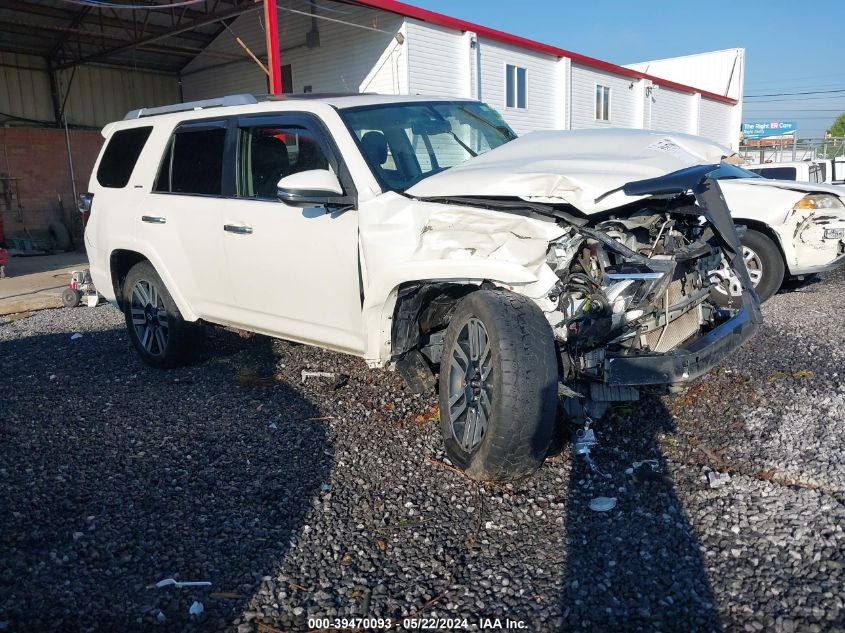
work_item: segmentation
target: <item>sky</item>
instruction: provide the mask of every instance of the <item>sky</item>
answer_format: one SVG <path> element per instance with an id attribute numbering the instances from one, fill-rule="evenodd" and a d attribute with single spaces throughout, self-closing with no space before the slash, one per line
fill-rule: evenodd
<path id="1" fill-rule="evenodd" d="M 845 110 L 845 0 L 816 0 L 812 2 L 777 0 L 709 0 L 705 2 L 654 0 L 560 0 L 556 2 L 548 0 L 406 0 L 411 4 L 619 64 L 624 64 L 730 48 L 746 48 L 745 96 L 742 120 L 796 120 L 801 138 L 821 137 L 837 116 Z M 818 94 L 791 96 L 750 96 L 813 91 Z M 841 92 L 821 94 L 839 88 Z"/>

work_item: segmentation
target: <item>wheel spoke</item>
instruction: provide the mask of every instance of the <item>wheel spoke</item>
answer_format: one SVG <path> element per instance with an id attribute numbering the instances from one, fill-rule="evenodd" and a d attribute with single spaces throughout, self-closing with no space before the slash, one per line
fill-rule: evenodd
<path id="1" fill-rule="evenodd" d="M 149 295 L 148 290 L 145 286 L 146 282 L 140 281 L 136 283 L 133 289 L 133 299 L 137 298 L 140 307 L 144 308 L 150 304 L 150 299 Z"/>
<path id="2" fill-rule="evenodd" d="M 462 441 L 463 450 L 470 451 L 473 446 L 472 438 L 473 439 L 475 431 L 475 427 L 478 421 L 477 416 L 477 411 L 474 407 L 470 407 L 467 412 Z"/>
<path id="3" fill-rule="evenodd" d="M 479 350 L 478 344 L 479 340 L 479 331 L 478 320 L 472 319 L 466 324 L 469 346 L 469 355 L 471 360 L 476 361 L 478 360 Z"/>
<path id="4" fill-rule="evenodd" d="M 154 285 L 150 284 L 149 288 L 149 292 L 150 304 L 152 307 L 157 308 L 158 306 L 158 295 L 156 287 Z"/>
<path id="5" fill-rule="evenodd" d="M 479 370 L 480 378 L 483 382 L 487 380 L 492 370 L 492 356 L 489 338 L 485 336 L 480 359 L 479 362 Z"/>
<path id="6" fill-rule="evenodd" d="M 152 353 L 152 346 L 153 340 L 152 331 L 150 327 L 144 327 L 142 330 L 142 336 L 140 337 L 140 341 L 142 345 L 148 352 Z"/>
<path id="7" fill-rule="evenodd" d="M 463 396 L 465 395 L 465 390 L 461 389 L 457 389 L 449 398 L 448 403 L 451 411 L 452 406 Z"/>
<path id="8" fill-rule="evenodd" d="M 464 397 L 461 402 L 454 406 L 450 406 L 450 409 L 449 413 L 451 422 L 454 426 L 456 422 L 459 422 L 459 419 L 467 409 L 468 400 Z M 464 395 L 462 392 L 460 395 Z"/>
<path id="9" fill-rule="evenodd" d="M 482 439 L 484 434 L 486 431 L 488 422 L 489 400 L 486 391 L 482 390 L 478 405 L 476 410 L 478 419 L 477 429 L 475 434 L 474 443 L 478 443 Z"/>
<path id="10" fill-rule="evenodd" d="M 146 322 L 144 310 L 133 306 L 131 309 L 131 313 L 132 321 L 135 326 L 143 326 Z"/>
<path id="11" fill-rule="evenodd" d="M 455 345 L 453 355 L 453 362 L 455 366 L 460 367 L 461 370 L 465 375 L 470 365 L 470 360 L 461 345 L 460 336 Z"/>
<path id="12" fill-rule="evenodd" d="M 154 333 L 156 342 L 158 346 L 158 353 L 162 354 L 165 350 L 166 344 L 166 338 L 164 333 L 161 328 L 156 328 Z"/>
<path id="13" fill-rule="evenodd" d="M 762 270 L 750 269 L 748 271 L 750 278 L 755 287 L 759 283 L 762 277 Z"/>

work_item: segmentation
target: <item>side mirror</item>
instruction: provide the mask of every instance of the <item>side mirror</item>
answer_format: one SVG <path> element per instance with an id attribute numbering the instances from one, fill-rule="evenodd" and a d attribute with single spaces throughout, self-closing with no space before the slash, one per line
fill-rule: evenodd
<path id="1" fill-rule="evenodd" d="M 343 189 L 336 175 L 330 171 L 318 169 L 304 171 L 292 174 L 281 179 L 277 185 L 279 199 L 291 205 L 300 207 L 319 206 L 343 202 Z"/>

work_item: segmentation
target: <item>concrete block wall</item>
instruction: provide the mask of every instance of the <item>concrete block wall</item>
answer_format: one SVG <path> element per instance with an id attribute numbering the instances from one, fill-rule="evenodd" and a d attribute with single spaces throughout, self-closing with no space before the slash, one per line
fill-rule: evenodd
<path id="1" fill-rule="evenodd" d="M 0 173 L 17 179 L 17 191 L 14 181 L 7 181 L 19 199 L 13 199 L 9 205 L 8 200 L 2 193 L 4 184 L 0 180 L 0 215 L 6 237 L 25 237 L 28 230 L 34 237 L 43 236 L 51 223 L 60 220 L 75 226 L 78 222 L 76 204 L 73 195 L 65 134 L 64 129 L 31 127 L 2 127 L 0 131 Z M 90 130 L 69 130 L 77 192 L 87 191 L 89 178 L 103 141 L 100 131 Z M 65 208 L 63 218 L 59 201 L 59 195 Z M 19 219 L 18 202 L 22 208 Z"/>

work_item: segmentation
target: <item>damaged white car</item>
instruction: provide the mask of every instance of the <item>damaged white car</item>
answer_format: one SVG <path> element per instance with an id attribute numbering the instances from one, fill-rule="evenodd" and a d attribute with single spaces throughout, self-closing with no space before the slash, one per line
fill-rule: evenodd
<path id="1" fill-rule="evenodd" d="M 378 96 L 257 98 L 243 95 L 135 112 L 104 129 L 105 144 L 82 204 L 92 212 L 85 236 L 94 282 L 108 299 L 123 310 L 130 339 L 145 362 L 164 368 L 185 362 L 194 348 L 200 322 L 226 325 L 361 356 L 372 366 L 395 366 L 413 390 L 432 392 L 438 373 L 442 433 L 449 458 L 474 478 L 504 480 L 527 476 L 543 462 L 552 434 L 561 392 L 569 415 L 582 423 L 601 415 L 608 402 L 637 398 L 640 389 L 658 389 L 697 378 L 751 336 L 761 321 L 759 305 L 719 183 L 723 151 L 697 139 L 631 131 L 614 131 L 612 157 L 590 132 L 537 133 L 518 139 L 493 109 L 474 101 Z M 712 274 L 725 261 L 743 289 L 731 306 L 722 309 L 711 301 Z"/>
<path id="2" fill-rule="evenodd" d="M 764 178 L 740 168 L 733 167 L 725 170 L 720 185 L 735 222 L 740 228 L 740 236 L 746 266 L 761 301 L 765 301 L 778 291 L 787 278 L 801 278 L 834 269 L 845 263 L 845 189 L 839 186 Z M 729 305 L 742 295 L 742 283 L 726 266 L 719 271 L 721 281 L 714 285 L 714 300 L 722 306 Z"/>

